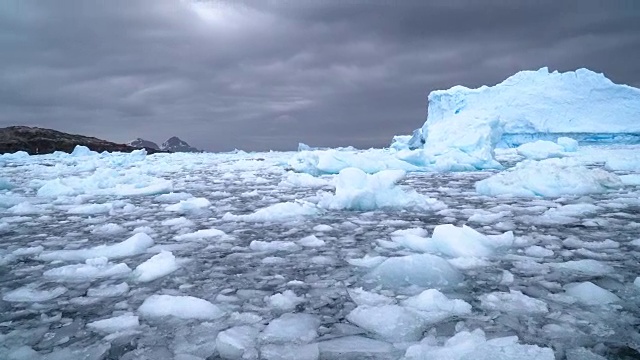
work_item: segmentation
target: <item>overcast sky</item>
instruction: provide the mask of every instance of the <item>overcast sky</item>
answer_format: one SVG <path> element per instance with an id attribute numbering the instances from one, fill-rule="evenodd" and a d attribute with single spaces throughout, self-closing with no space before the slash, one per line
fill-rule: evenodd
<path id="1" fill-rule="evenodd" d="M 614 81 L 640 87 L 640 1 L 630 0 L 619 1 L 403 0 L 308 0 L 212 1 L 167 0 L 140 1 L 64 0 L 5 0 L 0 2 L 0 126 L 31 125 L 94 136 L 121 143 L 140 137 L 160 143 L 175 134 L 192 145 L 207 150 L 294 150 L 301 141 L 313 146 L 386 146 L 395 134 L 407 134 L 423 124 L 426 114 L 426 97 L 430 91 L 460 84 L 471 87 L 497 83 L 519 70 L 543 67 L 563 71 L 584 67 L 603 73 Z"/>

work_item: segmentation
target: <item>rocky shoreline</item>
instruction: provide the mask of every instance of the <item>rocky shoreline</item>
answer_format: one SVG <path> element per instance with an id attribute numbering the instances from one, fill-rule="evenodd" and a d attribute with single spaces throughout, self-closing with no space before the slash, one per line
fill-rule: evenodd
<path id="1" fill-rule="evenodd" d="M 100 152 L 106 151 L 111 152 L 130 152 L 141 148 L 107 141 L 93 137 L 66 133 L 50 129 L 22 126 L 10 126 L 12 127 L 0 128 L 0 154 L 24 151 L 31 155 L 44 154 L 48 154 L 59 151 L 71 153 L 77 145 L 85 146 L 93 151 Z M 142 147 L 150 154 L 162 152 L 168 152 L 146 147 Z"/>

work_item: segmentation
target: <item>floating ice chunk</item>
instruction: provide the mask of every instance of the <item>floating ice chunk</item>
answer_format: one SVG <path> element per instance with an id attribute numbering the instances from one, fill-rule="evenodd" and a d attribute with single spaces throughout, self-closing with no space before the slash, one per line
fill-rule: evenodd
<path id="1" fill-rule="evenodd" d="M 553 256 L 554 252 L 552 250 L 539 246 L 535 245 L 529 247 L 525 249 L 525 254 L 528 256 L 540 258 Z"/>
<path id="2" fill-rule="evenodd" d="M 408 309 L 397 305 L 384 305 L 382 306 L 359 306 L 348 314 L 346 318 L 352 323 L 368 331 L 375 333 L 385 339 L 392 341 L 416 341 L 422 338 L 423 333 L 427 326 L 426 322 L 414 311 Z"/>
<path id="3" fill-rule="evenodd" d="M 7 209 L 7 212 L 16 215 L 34 215 L 41 214 L 45 212 L 45 210 L 28 202 L 22 202 Z"/>
<path id="4" fill-rule="evenodd" d="M 287 262 L 285 258 L 274 256 L 270 256 L 263 258 L 261 261 L 261 263 L 266 264 L 282 264 Z"/>
<path id="5" fill-rule="evenodd" d="M 602 241 L 583 241 L 574 237 L 570 237 L 563 241 L 563 245 L 568 248 L 581 249 L 581 248 L 588 249 L 602 250 L 603 249 L 614 249 L 619 248 L 620 244 L 618 242 L 610 240 L 611 239 L 606 239 Z"/>
<path id="6" fill-rule="evenodd" d="M 505 217 L 512 216 L 512 212 L 508 211 L 501 211 L 496 213 L 486 212 L 481 213 L 479 212 L 472 215 L 468 218 L 468 221 L 483 224 L 489 224 L 494 223 L 499 220 Z"/>
<path id="7" fill-rule="evenodd" d="M 313 227 L 313 230 L 317 232 L 325 232 L 332 231 L 333 229 L 333 227 L 325 224 L 320 224 Z"/>
<path id="8" fill-rule="evenodd" d="M 590 282 L 583 282 L 581 283 L 572 283 L 564 286 L 567 295 L 574 297 L 580 302 L 589 305 L 602 305 L 620 301 L 619 297 L 609 291 L 602 288 Z"/>
<path id="9" fill-rule="evenodd" d="M 325 194 L 318 203 L 319 207 L 330 209 L 342 209 L 366 211 L 382 208 L 416 208 L 424 210 L 439 210 L 447 207 L 441 202 L 420 194 L 411 189 L 406 190 L 396 185 L 406 174 L 401 170 L 386 170 L 370 175 L 357 168 L 348 168 L 341 170 L 335 182 L 336 189 L 334 194 Z"/>
<path id="10" fill-rule="evenodd" d="M 476 269 L 490 266 L 491 262 L 483 258 L 469 257 L 459 257 L 457 258 L 449 259 L 447 260 L 451 265 L 457 269 L 464 270 Z"/>
<path id="11" fill-rule="evenodd" d="M 398 257 L 392 257 L 385 260 L 368 274 L 368 278 L 378 280 L 383 286 L 392 287 L 400 287 L 410 285 L 415 285 L 429 287 L 449 286 L 454 285 L 462 281 L 462 275 L 445 260 L 438 256 L 427 254 L 415 254 Z"/>
<path id="12" fill-rule="evenodd" d="M 489 241 L 487 237 L 471 228 L 466 226 L 460 228 L 450 224 L 436 226 L 432 236 L 432 241 L 438 250 L 443 253 L 453 257 L 470 256 L 483 257 L 491 254 L 492 250 L 486 245 Z"/>
<path id="13" fill-rule="evenodd" d="M 141 264 L 137 266 L 133 274 L 134 278 L 139 282 L 147 282 L 152 281 L 176 271 L 179 267 L 173 254 L 167 251 L 161 251 L 159 254 L 155 255 Z"/>
<path id="14" fill-rule="evenodd" d="M 0 190 L 9 190 L 14 188 L 16 186 L 10 182 L 6 179 L 4 178 L 0 178 Z"/>
<path id="15" fill-rule="evenodd" d="M 428 235 L 428 231 L 422 228 L 410 228 L 408 229 L 396 230 L 390 234 L 392 237 L 397 236 L 413 235 L 421 237 L 427 237 Z"/>
<path id="16" fill-rule="evenodd" d="M 557 197 L 565 195 L 581 195 L 593 193 L 603 193 L 610 189 L 617 188 L 623 185 L 619 177 L 601 169 L 591 169 L 584 166 L 571 166 L 559 162 L 545 161 L 524 161 L 518 164 L 513 168 L 477 182 L 475 186 L 478 193 L 489 196 L 506 195 L 525 197 L 534 197 L 538 196 Z"/>
<path id="17" fill-rule="evenodd" d="M 112 235 L 122 233 L 126 231 L 123 227 L 117 224 L 112 223 L 108 223 L 108 224 L 101 225 L 94 228 L 94 229 L 90 232 L 94 234 L 105 235 Z"/>
<path id="18" fill-rule="evenodd" d="M 121 242 L 111 245 L 102 245 L 89 249 L 67 250 L 60 250 L 44 252 L 38 256 L 39 260 L 50 261 L 58 260 L 69 261 L 84 261 L 88 259 L 102 257 L 110 259 L 127 257 L 144 253 L 148 248 L 154 244 L 153 239 L 144 233 L 138 233 Z"/>
<path id="19" fill-rule="evenodd" d="M 597 260 L 589 259 L 583 259 L 581 260 L 569 261 L 558 263 L 553 263 L 547 264 L 552 267 L 559 269 L 582 274 L 590 276 L 601 276 L 613 273 L 615 271 L 613 267 Z"/>
<path id="20" fill-rule="evenodd" d="M 244 215 L 235 215 L 227 212 L 223 217 L 223 220 L 230 221 L 266 222 L 271 221 L 282 221 L 299 220 L 307 216 L 317 215 L 319 209 L 313 204 L 303 201 L 297 201 L 293 202 L 278 203 L 258 210 L 253 213 Z"/>
<path id="21" fill-rule="evenodd" d="M 573 348 L 575 349 L 570 349 L 566 351 L 565 355 L 567 360 L 608 360 L 604 357 L 599 355 L 585 348 Z"/>
<path id="22" fill-rule="evenodd" d="M 9 232 L 11 228 L 11 225 L 7 223 L 0 223 L 0 234 L 3 234 Z"/>
<path id="23" fill-rule="evenodd" d="M 399 159 L 393 154 L 386 150 L 350 151 L 339 151 L 335 149 L 327 150 L 305 151 L 295 154 L 288 164 L 294 171 L 299 172 L 308 173 L 313 175 L 328 174 L 337 174 L 342 170 L 350 167 L 360 169 L 367 173 L 376 173 L 385 170 L 394 169 L 408 171 L 417 171 L 422 169 L 420 167 Z"/>
<path id="24" fill-rule="evenodd" d="M 563 216 L 576 217 L 593 214 L 603 209 L 601 207 L 591 204 L 580 203 L 582 204 L 570 204 L 561 206 L 557 208 L 552 208 L 544 212 L 542 216 L 553 217 L 561 217 Z"/>
<path id="25" fill-rule="evenodd" d="M 311 235 L 298 240 L 298 242 L 297 243 L 302 246 L 307 247 L 321 247 L 325 245 L 325 241 L 318 239 L 315 235 Z"/>
<path id="26" fill-rule="evenodd" d="M 349 360 L 372 359 L 381 359 L 388 360 L 398 358 L 395 354 L 397 350 L 389 343 L 360 336 L 348 336 L 319 342 L 318 347 L 321 355 L 321 359 L 332 360 Z"/>
<path id="27" fill-rule="evenodd" d="M 226 235 L 223 231 L 216 229 L 213 228 L 209 229 L 205 229 L 199 230 L 195 232 L 185 234 L 176 236 L 175 239 L 179 241 L 198 240 L 202 239 L 206 239 L 216 237 L 220 237 Z"/>
<path id="28" fill-rule="evenodd" d="M 76 145 L 70 156 L 74 157 L 89 156 L 93 156 L 98 155 L 98 153 L 90 150 L 88 147 L 80 145 Z"/>
<path id="29" fill-rule="evenodd" d="M 312 176 L 312 175 L 304 173 L 298 173 L 288 172 L 286 178 L 279 183 L 279 187 L 319 187 L 330 186 L 331 184 L 328 180 Z"/>
<path id="30" fill-rule="evenodd" d="M 4 294 L 2 300 L 9 302 L 43 302 L 51 300 L 56 298 L 66 293 L 67 289 L 64 287 L 58 287 L 48 290 L 39 290 L 29 287 L 22 287 L 17 289 L 10 291 Z"/>
<path id="31" fill-rule="evenodd" d="M 629 186 L 640 186 L 640 174 L 629 174 L 627 175 L 621 175 L 620 178 L 623 184 Z"/>
<path id="32" fill-rule="evenodd" d="M 299 345 L 293 345 L 289 344 L 283 345 L 268 344 L 261 347 L 260 354 L 260 358 L 266 360 L 317 360 L 319 357 L 319 353 L 318 344 Z"/>
<path id="33" fill-rule="evenodd" d="M 105 214 L 111 211 L 113 207 L 111 203 L 106 203 L 102 204 L 87 204 L 75 206 L 69 209 L 68 212 L 69 214 L 82 215 L 86 215 Z"/>
<path id="34" fill-rule="evenodd" d="M 318 335 L 317 330 L 320 325 L 320 320 L 315 316 L 309 314 L 297 313 L 287 313 L 269 322 L 267 326 L 262 332 L 260 336 L 261 341 L 268 343 L 278 343 L 282 344 L 289 343 L 308 343 L 315 339 Z"/>
<path id="35" fill-rule="evenodd" d="M 17 256 L 30 256 L 39 254 L 45 249 L 41 246 L 34 246 L 36 247 L 21 248 L 17 249 L 12 252 L 12 255 Z"/>
<path id="36" fill-rule="evenodd" d="M 367 268 L 373 268 L 383 263 L 387 258 L 383 256 L 374 256 L 366 255 L 362 258 L 357 258 L 347 259 L 347 261 L 350 265 Z"/>
<path id="37" fill-rule="evenodd" d="M 622 156 L 612 157 L 606 160 L 605 169 L 609 170 L 620 171 L 640 171 L 640 156 Z"/>
<path id="38" fill-rule="evenodd" d="M 548 312 L 548 308 L 545 302 L 528 296 L 519 291 L 513 290 L 508 293 L 504 292 L 494 292 L 480 296 L 481 307 L 487 310 L 493 311 L 497 311 L 515 314 L 544 314 Z"/>
<path id="39" fill-rule="evenodd" d="M 172 316 L 183 319 L 192 319 L 213 320 L 221 317 L 225 314 L 219 307 L 205 300 L 190 296 L 154 295 L 150 295 L 141 305 L 138 310 L 143 316 L 150 317 L 156 317 Z"/>
<path id="40" fill-rule="evenodd" d="M 162 226 L 168 226 L 181 228 L 184 227 L 191 227 L 196 226 L 194 222 L 184 217 L 180 217 L 178 218 L 168 219 L 161 222 Z"/>
<path id="41" fill-rule="evenodd" d="M 566 137 L 559 137 L 556 141 L 558 145 L 562 146 L 565 152 L 575 152 L 578 150 L 579 146 L 579 142 L 576 140 L 572 138 Z"/>
<path id="42" fill-rule="evenodd" d="M 385 305 L 389 305 L 394 303 L 396 301 L 392 298 L 386 297 L 386 296 L 366 291 L 360 288 L 347 289 L 349 295 L 354 302 L 358 305 L 378 306 Z"/>
<path id="43" fill-rule="evenodd" d="M 428 343 L 423 343 L 410 346 L 405 353 L 405 360 L 437 359 L 460 360 L 555 360 L 555 356 L 553 350 L 549 348 L 542 348 L 535 345 L 519 345 L 517 336 L 491 339 L 487 341 L 484 332 L 478 329 L 471 332 L 463 331 L 448 339 L 443 346 L 435 346 Z"/>
<path id="44" fill-rule="evenodd" d="M 128 330 L 139 326 L 139 321 L 138 316 L 129 313 L 123 315 L 87 323 L 87 327 L 93 330 L 101 332 L 110 333 L 114 333 L 120 331 Z"/>
<path id="45" fill-rule="evenodd" d="M 471 313 L 471 305 L 462 300 L 456 299 L 450 300 L 442 293 L 435 289 L 428 289 L 417 295 L 402 301 L 403 306 L 417 310 L 423 319 L 430 324 L 434 324 L 448 318 L 456 316 L 466 315 Z"/>
<path id="46" fill-rule="evenodd" d="M 640 277 L 636 277 L 636 278 L 633 283 L 636 287 L 640 288 Z"/>
<path id="47" fill-rule="evenodd" d="M 178 203 L 165 207 L 165 211 L 174 212 L 179 212 L 183 213 L 192 211 L 197 210 L 211 206 L 210 201 L 205 198 L 191 198 L 186 200 L 182 200 Z"/>
<path id="48" fill-rule="evenodd" d="M 173 190 L 173 183 L 169 180 L 159 179 L 154 182 L 150 184 L 146 185 L 142 185 L 136 184 L 137 185 L 127 184 L 116 184 L 114 188 L 110 191 L 113 195 L 126 197 L 133 196 L 142 196 L 162 194 L 170 192 Z"/>
<path id="49" fill-rule="evenodd" d="M 255 240 L 250 242 L 249 248 L 254 251 L 264 252 L 287 251 L 296 251 L 301 249 L 301 247 L 295 243 L 290 241 L 263 241 Z"/>
<path id="50" fill-rule="evenodd" d="M 513 283 L 515 279 L 514 275 L 510 272 L 506 270 L 503 270 L 502 272 L 502 276 L 500 282 L 501 285 L 508 285 Z"/>
<path id="51" fill-rule="evenodd" d="M 66 185 L 58 178 L 48 181 L 42 186 L 37 190 L 37 196 L 42 197 L 51 197 L 53 198 L 61 196 L 69 196 L 74 194 L 75 190 L 71 187 Z"/>
<path id="52" fill-rule="evenodd" d="M 293 311 L 297 306 L 305 301 L 303 297 L 299 297 L 291 290 L 286 290 L 281 293 L 277 293 L 271 296 L 266 297 L 266 303 L 270 306 L 278 309 L 282 311 Z"/>
<path id="53" fill-rule="evenodd" d="M 157 202 L 164 203 L 175 203 L 177 202 L 194 198 L 190 193 L 176 192 L 177 193 L 171 192 L 168 193 L 156 196 L 154 200 Z"/>
<path id="54" fill-rule="evenodd" d="M 540 160 L 549 158 L 554 157 L 559 157 L 563 156 L 564 147 L 560 145 L 550 141 L 538 140 L 533 142 L 527 143 L 520 145 L 517 149 L 517 153 L 529 159 Z"/>
<path id="55" fill-rule="evenodd" d="M 109 263 L 106 257 L 86 259 L 85 264 L 69 265 L 51 269 L 44 272 L 43 276 L 52 280 L 59 281 L 81 282 L 88 281 L 99 278 L 114 277 L 126 277 L 131 273 L 131 269 L 124 263 L 117 264 Z"/>
<path id="56" fill-rule="evenodd" d="M 102 286 L 94 288 L 89 288 L 87 291 L 87 296 L 92 297 L 117 297 L 121 296 L 125 294 L 129 291 L 129 285 L 124 282 L 119 284 Z"/>
<path id="57" fill-rule="evenodd" d="M 259 330 L 251 326 L 236 326 L 220 332 L 216 338 L 216 349 L 221 357 L 224 359 L 258 359 L 258 354 L 256 348 L 256 340 Z"/>
<path id="58" fill-rule="evenodd" d="M 42 359 L 42 355 L 41 355 L 36 351 L 29 346 L 24 345 L 10 350 L 5 354 L 7 360 L 38 360 Z M 1 349 L 4 350 L 4 348 Z"/>

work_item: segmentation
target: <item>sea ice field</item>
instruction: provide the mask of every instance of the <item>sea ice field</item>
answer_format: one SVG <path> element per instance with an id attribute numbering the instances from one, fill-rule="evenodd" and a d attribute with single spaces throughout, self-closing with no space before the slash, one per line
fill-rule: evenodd
<path id="1" fill-rule="evenodd" d="M 337 149 L 290 152 L 203 154 L 98 154 L 79 147 L 71 154 L 29 156 L 21 153 L 0 155 L 0 359 L 431 359 L 638 359 L 640 351 L 640 145 L 579 146 L 567 139 L 495 151 L 495 159 L 503 168 L 456 172 L 411 165 L 402 151 Z"/>

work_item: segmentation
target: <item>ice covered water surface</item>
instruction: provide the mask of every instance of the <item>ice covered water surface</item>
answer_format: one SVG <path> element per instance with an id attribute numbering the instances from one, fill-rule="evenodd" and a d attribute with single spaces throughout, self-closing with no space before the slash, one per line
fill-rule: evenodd
<path id="1" fill-rule="evenodd" d="M 418 207 L 399 201 L 392 206 L 344 207 L 323 206 L 322 200 L 334 195 L 335 174 L 315 177 L 290 173 L 291 153 L 239 153 L 229 154 L 91 154 L 30 156 L 0 156 L 0 179 L 11 185 L 0 188 L 0 354 L 15 358 L 152 359 L 327 359 L 514 358 L 560 359 L 586 355 L 611 359 L 637 357 L 640 256 L 640 188 L 629 180 L 602 191 L 557 197 L 490 196 L 476 192 L 475 184 L 497 172 L 439 173 L 408 173 L 395 183 L 406 193 L 440 202 L 444 206 Z M 581 148 L 567 156 L 585 169 L 602 169 L 628 180 L 639 174 L 632 166 L 615 166 L 615 161 L 637 153 L 638 148 Z M 507 168 L 523 156 L 503 153 L 497 157 Z M 372 163 L 367 173 L 397 167 L 393 164 Z"/>

